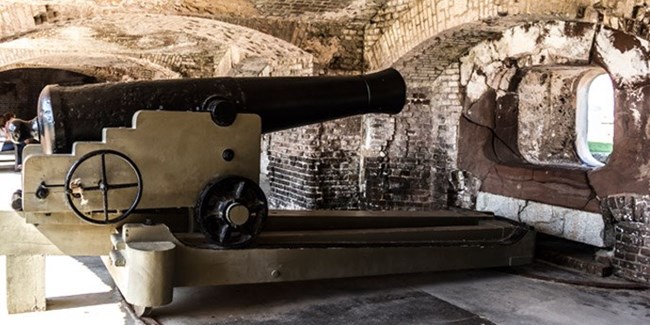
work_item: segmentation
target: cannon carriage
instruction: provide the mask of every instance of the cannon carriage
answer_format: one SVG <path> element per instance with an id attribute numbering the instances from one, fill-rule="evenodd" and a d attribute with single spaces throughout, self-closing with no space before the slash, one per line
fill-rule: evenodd
<path id="1" fill-rule="evenodd" d="M 285 281 L 416 272 L 523 264 L 531 261 L 534 233 L 527 228 L 481 213 L 457 210 L 418 212 L 390 211 L 270 211 L 264 191 L 259 187 L 261 134 L 361 114 L 381 113 L 398 114 L 405 104 L 406 85 L 398 71 L 389 69 L 369 75 L 344 77 L 221 78 L 149 81 L 64 87 L 53 85 L 44 89 L 39 100 L 38 116 L 27 130 L 37 130 L 40 144 L 26 147 L 22 176 L 21 215 L 27 224 L 38 225 L 38 229 L 62 254 L 106 256 L 105 263 L 125 297 L 141 314 L 171 302 L 174 286 L 187 286 Z"/>

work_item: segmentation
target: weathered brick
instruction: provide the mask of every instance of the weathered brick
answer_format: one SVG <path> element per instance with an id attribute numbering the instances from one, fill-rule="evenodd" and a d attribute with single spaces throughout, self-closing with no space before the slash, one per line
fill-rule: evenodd
<path id="1" fill-rule="evenodd" d="M 625 278 L 636 281 L 647 282 L 650 278 L 650 247 L 648 247 L 650 227 L 646 223 L 627 221 L 619 222 L 615 225 L 616 237 L 613 263 L 616 270 L 616 274 Z M 605 207 L 611 204 L 618 209 L 622 208 L 628 203 L 638 199 L 633 199 L 618 197 L 614 199 L 606 199 Z"/>

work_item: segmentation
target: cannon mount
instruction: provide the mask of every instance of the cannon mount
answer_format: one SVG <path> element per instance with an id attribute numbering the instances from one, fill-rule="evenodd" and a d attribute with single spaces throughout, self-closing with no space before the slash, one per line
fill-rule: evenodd
<path id="1" fill-rule="evenodd" d="M 29 145 L 25 148 L 22 178 L 22 211 L 0 211 L 0 255 L 59 255 L 104 256 L 104 262 L 126 300 L 141 315 L 173 301 L 173 287 L 274 282 L 520 265 L 532 262 L 535 233 L 528 228 L 487 214 L 462 210 L 440 210 L 421 212 L 389 211 L 292 211 L 270 210 L 264 192 L 259 188 L 261 135 L 270 127 L 294 126 L 297 120 L 284 121 L 275 117 L 269 122 L 270 111 L 286 113 L 280 102 L 264 107 L 263 114 L 238 111 L 233 117 L 230 108 L 218 99 L 209 97 L 206 110 L 144 109 L 135 111 L 129 123 L 103 127 L 100 138 L 76 139 L 77 133 L 52 129 L 54 124 L 44 127 L 43 134 L 55 135 L 48 152 L 46 145 Z M 386 108 L 363 86 L 361 95 L 351 97 L 355 104 L 359 98 L 373 109 Z M 392 105 L 403 105 L 405 90 L 400 76 L 397 89 L 389 91 Z M 362 113 L 356 110 L 345 112 L 335 109 L 330 119 Z M 382 78 L 395 78 L 394 72 L 369 82 L 383 89 Z M 14 274 L 19 283 L 34 282 L 21 274 Z M 262 101 L 254 98 L 247 107 L 262 107 Z M 354 79 L 353 85 L 369 85 L 366 79 Z M 325 119 L 322 112 L 304 123 Z M 26 306 L 13 311 L 25 311 L 34 308 Z M 70 151 L 56 151 L 69 145 Z M 328 83 L 347 79 L 328 79 Z M 322 110 L 322 104 L 312 105 Z"/>

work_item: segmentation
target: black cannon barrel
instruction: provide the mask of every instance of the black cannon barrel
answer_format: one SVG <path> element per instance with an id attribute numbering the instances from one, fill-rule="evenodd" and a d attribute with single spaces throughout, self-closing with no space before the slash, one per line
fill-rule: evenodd
<path id="1" fill-rule="evenodd" d="M 70 152 L 73 143 L 77 141 L 100 141 L 103 127 L 130 127 L 135 111 L 143 110 L 211 111 L 218 122 L 227 124 L 239 113 L 252 113 L 260 115 L 264 133 L 366 113 L 399 113 L 405 104 L 406 90 L 405 82 L 399 72 L 393 69 L 387 69 L 373 74 L 354 76 L 320 77 L 282 77 L 183 79 L 127 82 L 65 87 L 52 84 L 44 88 L 39 99 L 38 120 L 40 139 L 45 153 L 57 153 Z"/>

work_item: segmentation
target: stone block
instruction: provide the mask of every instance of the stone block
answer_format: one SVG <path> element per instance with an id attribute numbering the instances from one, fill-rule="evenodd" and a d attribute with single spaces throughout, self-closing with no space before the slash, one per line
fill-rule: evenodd
<path id="1" fill-rule="evenodd" d="M 504 217 L 516 221 L 521 221 L 519 218 L 519 212 L 525 204 L 525 201 L 517 199 L 483 192 L 479 192 L 477 196 L 477 204 L 476 209 L 479 211 L 488 211 L 493 213 L 498 216 Z"/>
<path id="2" fill-rule="evenodd" d="M 10 314 L 38 311 L 43 311 L 46 309 L 45 290 L 45 256 L 41 255 L 25 256 L 13 256 L 9 255 L 6 260 L 6 269 L 7 283 L 6 287 L 7 291 L 7 309 Z"/>
<path id="3" fill-rule="evenodd" d="M 599 214 L 522 200 L 484 192 L 479 192 L 477 199 L 477 210 L 493 212 L 495 215 L 504 217 L 530 225 L 540 232 L 583 243 L 599 247 L 611 246 L 614 240 L 611 226 L 604 222 L 603 216 Z"/>

